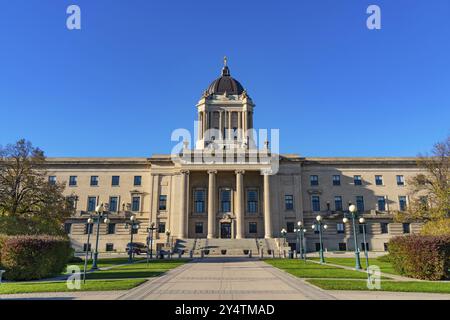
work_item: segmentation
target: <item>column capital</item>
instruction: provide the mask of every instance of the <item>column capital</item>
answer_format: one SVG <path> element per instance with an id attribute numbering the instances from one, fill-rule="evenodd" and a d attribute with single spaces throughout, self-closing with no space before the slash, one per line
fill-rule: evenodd
<path id="1" fill-rule="evenodd" d="M 218 171 L 216 170 L 208 170 L 207 173 L 210 174 L 217 174 Z"/>
<path id="2" fill-rule="evenodd" d="M 273 175 L 273 170 L 270 168 L 266 169 L 261 169 L 261 175 L 267 176 L 272 175 Z"/>
<path id="3" fill-rule="evenodd" d="M 187 175 L 189 175 L 190 171 L 188 170 L 182 169 L 184 170 L 180 170 L 180 174 Z"/>
<path id="4" fill-rule="evenodd" d="M 241 175 L 245 174 L 245 170 L 235 170 L 235 173 L 236 175 L 243 174 Z"/>

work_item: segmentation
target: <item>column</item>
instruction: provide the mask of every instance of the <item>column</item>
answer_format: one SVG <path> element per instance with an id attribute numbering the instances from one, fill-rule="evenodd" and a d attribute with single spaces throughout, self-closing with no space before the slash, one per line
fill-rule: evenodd
<path id="1" fill-rule="evenodd" d="M 208 193 L 208 226 L 207 239 L 211 239 L 215 237 L 216 212 L 216 177 L 217 171 L 213 170 L 210 170 L 207 172 L 209 176 Z"/>
<path id="2" fill-rule="evenodd" d="M 181 172 L 180 170 L 181 175 L 180 192 L 180 198 L 181 204 L 180 215 L 179 238 L 183 239 L 187 238 L 187 225 L 188 221 L 187 214 L 187 193 L 188 195 L 187 188 L 188 190 L 187 181 L 187 177 L 189 173 L 190 172 L 186 170 L 182 170 Z"/>
<path id="3" fill-rule="evenodd" d="M 223 111 L 219 111 L 219 128 L 220 136 L 220 140 L 223 140 Z"/>
<path id="4" fill-rule="evenodd" d="M 264 222 L 265 238 L 272 238 L 272 232 L 271 213 L 270 192 L 270 176 L 269 172 L 265 172 L 263 173 L 264 181 Z"/>
<path id="5" fill-rule="evenodd" d="M 202 132 L 202 122 L 201 111 L 199 111 L 198 114 L 198 132 L 197 130 L 198 139 L 199 141 L 202 137 L 201 134 L 202 136 L 201 130 Z"/>
<path id="6" fill-rule="evenodd" d="M 238 126 L 237 124 L 238 132 L 238 141 L 242 142 L 243 138 L 242 140 L 242 112 L 237 112 L 238 120 Z"/>
<path id="7" fill-rule="evenodd" d="M 245 237 L 244 228 L 244 195 L 243 176 L 245 172 L 242 170 L 237 170 L 235 171 L 236 177 L 236 239 L 241 239 Z"/>
<path id="8" fill-rule="evenodd" d="M 232 130 L 231 132 L 232 126 L 232 113 L 230 110 L 228 113 L 228 132 L 229 132 L 228 136 L 228 140 L 232 140 Z"/>

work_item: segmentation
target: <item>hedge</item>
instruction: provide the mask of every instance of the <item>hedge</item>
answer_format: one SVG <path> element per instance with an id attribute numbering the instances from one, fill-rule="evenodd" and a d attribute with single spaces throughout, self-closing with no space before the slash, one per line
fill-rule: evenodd
<path id="1" fill-rule="evenodd" d="M 70 257 L 71 253 L 70 241 L 66 238 L 54 236 L 29 236 L 24 235 L 20 236 L 10 236 L 3 239 L 3 244 L 0 249 L 0 253 L 2 268 L 6 270 L 4 277 L 8 280 L 31 280 L 40 279 L 52 276 L 57 275 L 64 271 L 66 264 Z"/>
<path id="2" fill-rule="evenodd" d="M 440 236 L 409 235 L 396 237 L 390 240 L 388 244 L 389 255 L 389 259 L 396 271 L 403 275 L 424 280 L 443 280 L 450 279 L 450 235 Z"/>

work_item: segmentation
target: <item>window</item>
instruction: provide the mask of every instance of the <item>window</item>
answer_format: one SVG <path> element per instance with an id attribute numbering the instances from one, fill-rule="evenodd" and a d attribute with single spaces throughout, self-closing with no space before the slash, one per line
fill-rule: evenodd
<path id="1" fill-rule="evenodd" d="M 222 189 L 220 193 L 220 198 L 221 212 L 230 212 L 231 210 L 231 190 L 229 189 Z"/>
<path id="2" fill-rule="evenodd" d="M 93 186 L 98 186 L 98 180 L 99 182 L 98 176 L 91 176 L 90 181 L 90 185 Z"/>
<path id="3" fill-rule="evenodd" d="M 286 228 L 288 233 L 292 233 L 294 232 L 295 224 L 294 222 L 287 222 L 286 224 Z"/>
<path id="4" fill-rule="evenodd" d="M 197 222 L 195 225 L 195 233 L 198 234 L 203 234 L 203 223 L 201 222 Z"/>
<path id="5" fill-rule="evenodd" d="M 134 212 L 138 212 L 140 209 L 140 196 L 133 196 L 132 199 L 132 206 L 131 210 Z"/>
<path id="6" fill-rule="evenodd" d="M 88 197 L 88 206 L 87 211 L 95 211 L 97 199 L 97 197 L 93 197 L 92 196 Z"/>
<path id="7" fill-rule="evenodd" d="M 320 200 L 319 196 L 312 196 L 312 210 L 316 212 L 320 211 Z"/>
<path id="8" fill-rule="evenodd" d="M 428 208 L 428 197 L 426 196 L 420 196 L 419 199 L 421 208 L 424 210 L 427 210 Z"/>
<path id="9" fill-rule="evenodd" d="M 345 232 L 345 227 L 344 223 L 337 223 L 336 228 L 337 226 L 337 233 L 340 234 L 344 234 Z"/>
<path id="10" fill-rule="evenodd" d="M 71 223 L 65 223 L 64 226 L 65 232 L 66 234 L 70 234 L 71 233 L 71 229 L 72 225 Z"/>
<path id="11" fill-rule="evenodd" d="M 388 243 L 383 243 L 384 249 L 384 251 L 388 251 Z"/>
<path id="12" fill-rule="evenodd" d="M 389 223 L 383 222 L 381 223 L 380 224 L 381 234 L 388 234 L 388 229 Z"/>
<path id="13" fill-rule="evenodd" d="M 166 229 L 165 226 L 165 222 L 160 222 L 158 225 L 158 233 L 165 233 Z"/>
<path id="14" fill-rule="evenodd" d="M 87 223 L 86 222 L 85 227 L 84 233 L 87 234 L 92 234 L 93 232 L 93 224 L 89 224 Z"/>
<path id="15" fill-rule="evenodd" d="M 356 204 L 358 212 L 361 213 L 365 211 L 364 204 L 364 200 L 363 196 L 356 196 Z"/>
<path id="16" fill-rule="evenodd" d="M 362 185 L 362 179 L 360 175 L 354 175 L 354 185 Z"/>
<path id="17" fill-rule="evenodd" d="M 118 210 L 118 197 L 114 196 L 115 197 L 110 197 L 109 200 L 109 211 L 112 212 L 117 212 Z"/>
<path id="18" fill-rule="evenodd" d="M 360 224 L 358 224 L 359 229 L 359 233 L 362 234 L 364 233 L 364 225 Z"/>
<path id="19" fill-rule="evenodd" d="M 116 224 L 114 223 L 109 223 L 107 226 L 107 234 L 115 234 L 116 230 Z"/>
<path id="20" fill-rule="evenodd" d="M 70 176 L 69 179 L 69 186 L 77 186 L 77 176 Z"/>
<path id="21" fill-rule="evenodd" d="M 410 224 L 408 223 L 403 223 L 402 226 L 404 235 L 405 234 L 409 234 L 410 232 Z"/>
<path id="22" fill-rule="evenodd" d="M 165 211 L 167 208 L 167 195 L 160 195 L 159 198 L 159 210 L 161 211 Z"/>
<path id="23" fill-rule="evenodd" d="M 258 211 L 258 191 L 254 189 L 252 190 L 248 190 L 247 193 L 247 211 L 250 213 L 257 213 Z"/>
<path id="24" fill-rule="evenodd" d="M 205 191 L 206 190 L 198 189 L 194 191 L 194 212 L 197 213 L 204 213 L 205 211 Z"/>
<path id="25" fill-rule="evenodd" d="M 315 243 L 315 247 L 316 251 L 320 251 L 321 245 L 320 247 L 320 243 Z"/>
<path id="26" fill-rule="evenodd" d="M 361 242 L 361 250 L 364 251 L 366 250 L 369 251 L 369 243 L 365 242 L 367 243 Z M 364 246 L 365 244 L 365 248 Z"/>
<path id="27" fill-rule="evenodd" d="M 55 185 L 56 183 L 56 176 L 49 176 L 48 179 L 49 184 L 51 185 Z"/>
<path id="28" fill-rule="evenodd" d="M 339 243 L 338 245 L 339 251 L 345 251 L 347 250 L 347 246 L 346 243 Z"/>
<path id="29" fill-rule="evenodd" d="M 334 186 L 340 186 L 341 184 L 341 179 L 340 175 L 333 175 L 332 180 L 333 187 Z"/>
<path id="30" fill-rule="evenodd" d="M 87 251 L 91 251 L 91 244 L 90 242 L 88 247 L 87 243 L 84 243 L 83 246 L 83 251 L 85 252 Z"/>
<path id="31" fill-rule="evenodd" d="M 406 196 L 399 196 L 399 210 L 401 211 L 405 211 L 407 206 L 407 201 Z"/>
<path id="32" fill-rule="evenodd" d="M 252 234 L 256 234 L 257 232 L 257 223 L 255 222 L 249 222 L 249 233 Z"/>
<path id="33" fill-rule="evenodd" d="M 383 185 L 383 179 L 382 175 L 375 175 L 375 181 L 376 185 L 380 186 Z"/>
<path id="34" fill-rule="evenodd" d="M 77 196 L 68 196 L 67 198 L 66 196 L 67 204 L 68 208 L 71 209 L 75 209 L 77 208 L 77 204 L 78 198 Z"/>
<path id="35" fill-rule="evenodd" d="M 134 186 L 141 186 L 142 181 L 142 177 L 140 176 L 134 176 Z"/>
<path id="36" fill-rule="evenodd" d="M 342 211 L 343 209 L 342 196 L 336 196 L 334 197 L 335 205 L 335 210 L 338 211 Z"/>
<path id="37" fill-rule="evenodd" d="M 294 195 L 285 195 L 285 210 L 288 211 L 292 210 L 294 209 L 293 196 Z"/>
<path id="38" fill-rule="evenodd" d="M 107 252 L 114 251 L 114 244 L 112 243 L 106 243 L 106 250 Z"/>
<path id="39" fill-rule="evenodd" d="M 317 175 L 311 175 L 310 178 L 310 182 L 311 186 L 318 186 L 319 184 L 319 180 Z"/>
<path id="40" fill-rule="evenodd" d="M 396 177 L 397 185 L 400 186 L 404 186 L 405 184 L 404 180 L 404 176 L 402 175 L 397 175 Z"/>
<path id="41" fill-rule="evenodd" d="M 377 199 L 378 210 L 381 211 L 386 211 L 386 200 L 384 196 L 378 196 Z"/>
<path id="42" fill-rule="evenodd" d="M 119 186 L 120 178 L 120 176 L 112 176 L 112 186 Z"/>

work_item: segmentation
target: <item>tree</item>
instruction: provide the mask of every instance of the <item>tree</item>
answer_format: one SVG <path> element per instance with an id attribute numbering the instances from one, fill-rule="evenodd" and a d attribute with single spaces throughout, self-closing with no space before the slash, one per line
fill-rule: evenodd
<path id="1" fill-rule="evenodd" d="M 63 222 L 71 215 L 72 211 L 67 199 L 63 194 L 64 185 L 57 183 L 49 183 L 47 171 L 45 169 L 45 159 L 44 152 L 38 148 L 33 147 L 30 142 L 23 139 L 2 148 L 0 146 L 0 233 L 11 234 L 47 234 L 60 235 L 64 234 L 63 227 Z"/>
<path id="2" fill-rule="evenodd" d="M 419 167 L 423 168 L 425 173 L 416 175 L 409 180 L 410 190 L 410 202 L 406 212 L 399 212 L 395 219 L 399 221 L 420 221 L 425 223 L 421 233 L 426 234 L 438 235 L 443 234 L 450 234 L 450 177 L 449 173 L 450 155 L 450 135 L 445 141 L 435 144 L 431 156 L 425 155 L 419 155 L 417 163 Z"/>

